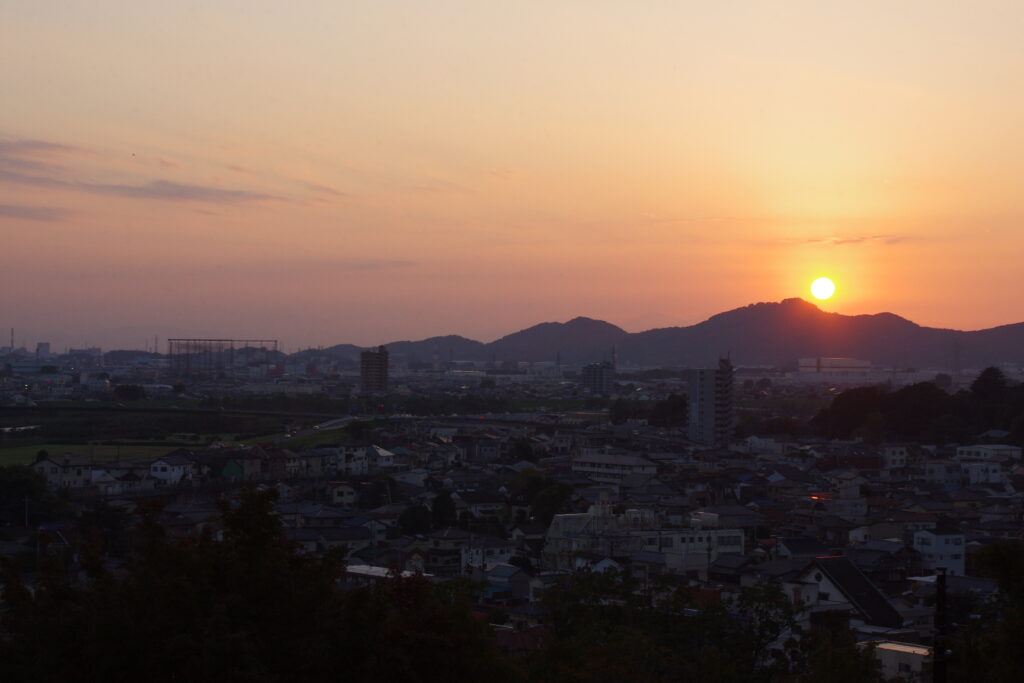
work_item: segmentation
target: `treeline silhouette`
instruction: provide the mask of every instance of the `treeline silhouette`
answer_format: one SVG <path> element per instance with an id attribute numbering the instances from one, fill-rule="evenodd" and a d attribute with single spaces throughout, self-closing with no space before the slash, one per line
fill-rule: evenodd
<path id="1" fill-rule="evenodd" d="M 829 407 L 823 410 L 811 421 L 810 430 L 826 437 L 839 439 L 860 438 L 870 442 L 889 440 L 903 440 L 942 445 L 950 443 L 970 443 L 992 429 L 1008 432 L 1003 439 L 998 434 L 995 439 L 1016 444 L 1024 444 L 1024 384 L 1011 385 L 1002 371 L 992 366 L 982 371 L 968 389 L 951 394 L 938 385 L 945 383 L 940 375 L 937 382 L 921 382 L 892 391 L 884 386 L 872 386 L 849 389 L 837 395 Z"/>

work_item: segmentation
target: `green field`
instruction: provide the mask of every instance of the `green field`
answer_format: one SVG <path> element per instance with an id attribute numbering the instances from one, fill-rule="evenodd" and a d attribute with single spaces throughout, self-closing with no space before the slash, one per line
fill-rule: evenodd
<path id="1" fill-rule="evenodd" d="M 165 446 L 127 445 L 53 444 L 35 444 L 0 448 L 0 466 L 32 463 L 40 450 L 45 450 L 52 456 L 59 456 L 67 453 L 85 457 L 95 462 L 140 460 L 151 461 L 174 450 L 174 447 Z"/>

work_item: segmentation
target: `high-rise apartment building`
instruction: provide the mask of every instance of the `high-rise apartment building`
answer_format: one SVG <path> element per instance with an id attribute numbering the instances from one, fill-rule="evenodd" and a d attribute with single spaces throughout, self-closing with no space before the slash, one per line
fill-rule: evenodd
<path id="1" fill-rule="evenodd" d="M 581 370 L 581 384 L 584 388 L 588 389 L 591 394 L 607 396 L 611 395 L 614 389 L 615 367 L 613 363 L 605 361 L 601 362 L 593 363 L 583 366 Z"/>
<path id="2" fill-rule="evenodd" d="M 361 352 L 361 389 L 363 393 L 378 394 L 387 392 L 388 384 L 389 353 L 384 346 L 379 346 L 376 351 L 370 350 Z"/>
<path id="3" fill-rule="evenodd" d="M 733 368 L 729 359 L 722 358 L 717 369 L 697 369 L 687 371 L 686 376 L 688 387 L 688 438 L 693 442 L 716 448 L 726 448 L 733 434 L 734 422 L 733 397 Z"/>

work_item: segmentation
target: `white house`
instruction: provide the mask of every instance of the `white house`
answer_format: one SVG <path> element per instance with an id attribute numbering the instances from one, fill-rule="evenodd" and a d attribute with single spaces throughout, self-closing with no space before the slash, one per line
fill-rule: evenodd
<path id="1" fill-rule="evenodd" d="M 957 449 L 956 459 L 961 462 L 965 460 L 978 460 L 1001 461 L 1010 460 L 1017 461 L 1021 460 L 1022 449 L 1016 446 L 1001 444 L 989 444 L 983 445 L 960 446 Z"/>
<path id="2" fill-rule="evenodd" d="M 984 484 L 1000 484 L 1006 482 L 1006 475 L 1003 471 L 999 462 L 987 461 L 979 461 L 977 462 L 961 462 L 960 466 L 963 473 L 964 479 L 969 485 Z"/>
<path id="3" fill-rule="evenodd" d="M 191 480 L 193 475 L 193 462 L 184 456 L 170 454 L 154 461 L 150 464 L 150 475 L 166 485 L 174 485 L 186 480 Z"/>
<path id="4" fill-rule="evenodd" d="M 955 532 L 943 532 L 935 530 L 918 530 L 913 537 L 913 546 L 921 555 L 922 568 L 929 574 L 934 574 L 937 567 L 946 567 L 950 575 L 963 576 L 965 572 L 965 540 L 963 534 Z"/>
<path id="5" fill-rule="evenodd" d="M 45 476 L 49 485 L 53 488 L 79 488 L 89 485 L 91 481 L 91 466 L 83 457 L 66 454 L 62 456 L 48 456 L 39 459 L 31 466 L 34 471 Z"/>

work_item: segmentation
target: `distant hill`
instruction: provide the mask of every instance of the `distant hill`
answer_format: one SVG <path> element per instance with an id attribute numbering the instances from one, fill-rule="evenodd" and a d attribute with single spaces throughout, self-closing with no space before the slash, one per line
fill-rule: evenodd
<path id="1" fill-rule="evenodd" d="M 613 347 L 621 346 L 631 335 L 623 329 L 609 323 L 584 317 L 577 317 L 565 323 L 542 323 L 504 337 L 486 345 L 487 352 L 502 360 L 553 361 L 559 358 L 566 363 L 584 363 L 610 359 Z"/>
<path id="2" fill-rule="evenodd" d="M 554 361 L 557 357 L 566 363 L 585 363 L 608 359 L 614 346 L 620 363 L 669 366 L 703 366 L 716 362 L 721 354 L 729 353 L 738 365 L 784 365 L 802 357 L 856 357 L 884 366 L 950 368 L 956 356 L 963 367 L 975 367 L 1004 362 L 1024 363 L 1024 322 L 971 332 L 923 327 L 890 312 L 851 316 L 826 312 L 799 298 L 779 302 L 757 303 L 721 313 L 693 326 L 661 328 L 632 334 L 604 321 L 578 317 L 564 323 L 544 322 L 486 344 L 458 336 L 446 336 L 417 341 L 404 341 L 385 344 L 393 356 L 425 361 L 439 360 Z M 361 348 L 341 344 L 325 351 L 355 359 Z"/>

